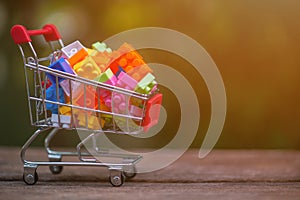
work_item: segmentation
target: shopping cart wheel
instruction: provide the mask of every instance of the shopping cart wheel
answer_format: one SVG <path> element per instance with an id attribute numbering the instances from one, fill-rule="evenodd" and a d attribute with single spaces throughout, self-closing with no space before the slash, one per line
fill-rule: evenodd
<path id="1" fill-rule="evenodd" d="M 50 164 L 49 168 L 53 175 L 54 174 L 60 174 L 62 172 L 63 168 L 63 166 L 51 165 Z M 62 158 L 62 155 L 58 154 L 49 154 L 48 157 L 49 161 L 52 162 L 61 162 Z"/>
<path id="2" fill-rule="evenodd" d="M 119 187 L 123 185 L 124 181 L 124 176 L 122 172 L 123 171 L 118 170 L 110 169 L 110 173 L 109 180 L 112 185 L 112 186 L 117 187 Z"/>
<path id="3" fill-rule="evenodd" d="M 131 179 L 135 177 L 137 173 L 135 172 L 137 171 L 135 165 L 132 165 L 124 167 L 123 175 L 128 179 Z"/>
<path id="4" fill-rule="evenodd" d="M 23 181 L 28 185 L 33 185 L 37 182 L 39 178 L 36 171 L 33 172 L 35 173 L 30 173 L 26 172 L 26 169 L 23 174 Z"/>
<path id="5" fill-rule="evenodd" d="M 63 168 L 63 166 L 49 166 L 49 168 L 53 175 L 54 174 L 60 174 L 62 172 Z"/>

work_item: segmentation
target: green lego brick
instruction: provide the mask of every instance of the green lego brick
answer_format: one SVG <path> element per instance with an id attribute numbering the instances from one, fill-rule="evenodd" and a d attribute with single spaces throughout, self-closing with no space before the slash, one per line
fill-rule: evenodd
<path id="1" fill-rule="evenodd" d="M 148 73 L 137 85 L 135 91 L 143 94 L 148 94 L 151 90 L 156 83 L 157 85 L 157 83 L 154 79 L 156 78 L 150 73 Z"/>
<path id="2" fill-rule="evenodd" d="M 105 43 L 97 42 L 93 44 L 92 43 L 92 48 L 98 51 L 103 53 L 103 52 L 107 51 L 105 52 L 111 53 L 112 51 L 110 47 L 109 49 Z"/>
<path id="3" fill-rule="evenodd" d="M 104 83 L 105 82 L 111 79 L 111 77 L 115 76 L 114 75 L 110 68 L 109 68 L 99 76 L 96 78 L 96 81 Z"/>

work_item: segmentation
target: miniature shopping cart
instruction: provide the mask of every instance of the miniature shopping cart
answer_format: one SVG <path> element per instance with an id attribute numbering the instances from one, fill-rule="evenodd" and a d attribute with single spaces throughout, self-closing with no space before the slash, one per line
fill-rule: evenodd
<path id="1" fill-rule="evenodd" d="M 31 124 L 37 128 L 33 135 L 29 138 L 22 148 L 21 153 L 21 159 L 24 165 L 23 181 L 27 184 L 32 185 L 37 182 L 38 176 L 36 171 L 39 166 L 49 166 L 50 170 L 53 174 L 59 174 L 62 170 L 64 166 L 91 166 L 108 167 L 110 174 L 109 179 L 112 186 L 121 186 L 126 178 L 132 178 L 137 174 L 136 165 L 143 157 L 135 154 L 124 154 L 112 152 L 108 150 L 103 150 L 93 141 L 93 151 L 97 156 L 109 158 L 119 158 L 120 162 L 102 162 L 95 158 L 89 151 L 83 150 L 86 143 L 95 140 L 97 135 L 110 133 L 123 134 L 135 134 L 147 131 L 151 127 L 157 123 L 159 115 L 159 109 L 154 112 L 151 109 L 161 104 L 162 96 L 157 89 L 149 94 L 142 94 L 130 90 L 91 80 L 55 69 L 48 67 L 52 63 L 61 57 L 61 53 L 60 49 L 64 47 L 61 37 L 54 24 L 48 24 L 39 30 L 27 30 L 24 26 L 18 25 L 13 26 L 11 30 L 11 34 L 21 53 L 23 59 L 27 92 L 29 111 Z M 77 146 L 77 151 L 71 152 L 54 150 L 50 148 L 50 142 L 60 130 L 81 131 L 88 134 Z M 109 92 L 113 98 L 114 95 L 122 95 L 125 99 L 125 111 L 121 113 L 114 109 L 114 103 L 111 110 L 102 109 L 99 98 L 95 98 L 94 106 L 90 106 L 89 94 L 92 89 L 94 97 L 103 92 Z M 25 154 L 32 142 L 42 133 L 48 133 L 44 142 L 49 161 L 30 161 L 25 159 Z M 30 37 L 35 35 L 42 35 L 49 44 L 51 51 L 44 57 L 39 57 Z M 127 108 L 130 100 L 139 101 L 142 105 L 142 112 L 140 116 L 132 115 Z M 60 88 L 59 84 L 62 79 L 67 83 L 69 94 L 69 103 L 61 102 Z M 72 101 L 74 93 L 74 88 L 79 86 L 82 93 L 82 104 L 76 104 Z M 58 109 L 63 109 L 68 110 L 72 114 L 68 116 L 61 115 L 60 112 L 53 114 L 46 109 L 49 105 Z M 50 76 L 54 81 L 51 86 L 54 91 L 54 98 L 51 99 L 47 98 L 47 85 Z M 77 156 L 79 161 L 62 161 L 63 156 Z M 76 117 L 78 113 L 81 113 L 81 124 L 78 124 Z M 94 126 L 96 120 L 100 125 Z"/>

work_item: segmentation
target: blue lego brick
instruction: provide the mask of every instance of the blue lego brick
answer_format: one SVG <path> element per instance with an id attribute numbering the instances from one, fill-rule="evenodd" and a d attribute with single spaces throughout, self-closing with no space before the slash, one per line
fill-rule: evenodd
<path id="1" fill-rule="evenodd" d="M 64 72 L 72 74 L 75 74 L 72 68 L 69 64 L 64 58 L 60 58 L 60 59 L 56 61 L 49 66 L 49 68 L 58 70 Z M 47 75 L 52 83 L 55 84 L 56 84 L 56 76 L 52 74 L 48 73 L 47 74 Z M 60 82 L 65 79 L 61 77 L 58 77 L 58 82 Z"/>
<path id="2" fill-rule="evenodd" d="M 52 85 L 46 90 L 46 100 L 48 100 L 56 102 L 65 103 L 64 91 L 63 90 L 60 86 L 58 89 L 59 95 L 59 99 L 58 101 L 56 90 L 56 84 Z M 58 114 L 58 105 L 56 104 L 50 103 L 46 103 L 46 109 L 51 111 L 53 115 L 54 114 Z"/>

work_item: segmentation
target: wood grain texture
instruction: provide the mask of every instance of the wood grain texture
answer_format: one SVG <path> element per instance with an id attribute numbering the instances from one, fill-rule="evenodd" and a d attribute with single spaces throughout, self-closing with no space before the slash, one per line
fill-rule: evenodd
<path id="1" fill-rule="evenodd" d="M 62 173 L 58 175 L 52 175 L 47 167 L 39 167 L 37 171 L 39 175 L 39 180 L 36 185 L 28 186 L 22 181 L 23 166 L 20 160 L 18 148 L 0 147 L 0 199 L 115 199 L 181 199 L 185 198 L 194 199 L 215 199 L 219 198 L 224 199 L 300 199 L 300 151 L 262 150 L 215 150 L 204 159 L 198 159 L 196 150 L 190 150 L 184 154 L 185 155 L 171 165 L 161 170 L 152 173 L 138 174 L 134 179 L 126 181 L 122 187 L 118 188 L 112 187 L 108 181 L 108 170 L 104 168 L 92 167 L 65 167 Z M 34 148 L 28 152 L 28 156 L 41 161 L 46 155 L 43 149 Z"/>

